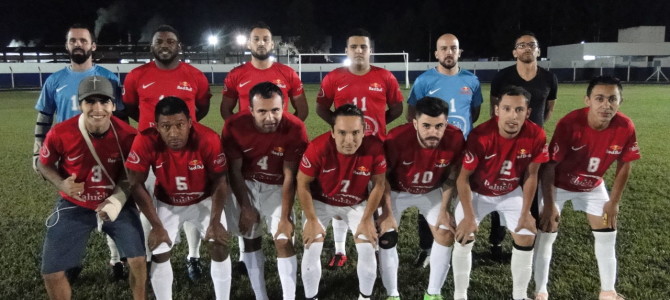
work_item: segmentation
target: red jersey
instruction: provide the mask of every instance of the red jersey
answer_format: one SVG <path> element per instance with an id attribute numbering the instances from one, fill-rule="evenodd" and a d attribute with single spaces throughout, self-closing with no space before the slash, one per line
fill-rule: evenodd
<path id="1" fill-rule="evenodd" d="M 364 137 L 361 146 L 353 155 L 343 155 L 337 151 L 335 141 L 329 132 L 315 138 L 309 145 L 302 158 L 299 170 L 308 176 L 317 178 L 312 183 L 310 187 L 313 199 L 320 201 L 333 206 L 352 206 L 360 203 L 368 198 L 368 185 L 372 175 L 382 174 L 386 172 L 386 161 L 384 156 L 383 145 L 376 137 Z"/>
<path id="2" fill-rule="evenodd" d="M 156 199 L 170 205 L 179 206 L 185 206 L 197 203 L 211 195 L 212 189 L 209 174 L 225 172 L 227 168 L 226 158 L 222 148 L 218 134 L 212 130 L 198 123 L 193 123 L 186 147 L 178 151 L 171 150 L 164 142 L 155 128 L 150 128 L 142 132 L 137 137 L 133 143 L 129 157 L 126 163 L 126 168 L 139 172 L 146 173 L 151 166 L 156 176 L 156 185 L 154 191 Z"/>
<path id="3" fill-rule="evenodd" d="M 458 128 L 452 125 L 448 125 L 438 147 L 432 149 L 422 148 L 417 139 L 417 132 L 412 123 L 408 123 L 395 128 L 390 131 L 384 144 L 389 169 L 388 176 L 392 191 L 406 192 L 414 194 L 425 194 L 440 186 L 446 179 L 448 166 L 458 162 L 465 144 L 464 136 Z"/>
<path id="4" fill-rule="evenodd" d="M 207 105 L 211 97 L 208 80 L 201 71 L 186 63 L 180 62 L 177 68 L 170 70 L 163 70 L 158 68 L 154 62 L 150 62 L 134 69 L 127 75 L 124 81 L 123 96 L 123 103 L 127 105 L 139 106 L 139 115 L 138 130 L 142 131 L 150 127 L 155 127 L 154 113 L 157 103 L 165 97 L 172 96 L 178 97 L 184 101 L 189 109 L 191 119 L 196 121 L 196 107 L 200 105 Z"/>
<path id="5" fill-rule="evenodd" d="M 589 107 L 572 111 L 559 121 L 550 144 L 551 159 L 557 163 L 555 171 L 555 186 L 572 192 L 582 192 L 591 191 L 603 181 L 602 176 L 614 161 L 629 162 L 640 158 L 639 148 L 636 139 L 635 127 L 631 119 L 618 111 L 607 128 L 600 131 L 594 130 L 587 123 Z"/>
<path id="6" fill-rule="evenodd" d="M 279 87 L 282 91 L 284 103 L 284 110 L 288 112 L 289 97 L 293 97 L 298 96 L 304 93 L 302 83 L 296 72 L 290 67 L 275 61 L 269 69 L 257 69 L 249 61 L 231 70 L 224 80 L 223 95 L 230 98 L 234 99 L 235 103 L 239 103 L 239 112 L 248 111 L 250 104 L 249 93 L 252 87 L 259 83 L 267 81 L 271 82 Z"/>
<path id="7" fill-rule="evenodd" d="M 337 68 L 326 75 L 321 84 L 321 89 L 317 97 L 317 102 L 322 105 L 329 107 L 334 104 L 335 108 L 348 103 L 352 103 L 362 110 L 365 116 L 366 128 L 366 135 L 374 135 L 384 140 L 386 136 L 386 121 L 385 117 L 387 105 L 391 105 L 403 102 L 403 96 L 399 88 L 399 84 L 393 74 L 387 70 L 372 65 L 370 71 L 364 75 L 356 75 L 352 73 L 345 67 Z"/>
<path id="8" fill-rule="evenodd" d="M 472 191 L 488 196 L 499 196 L 509 193 L 518 187 L 530 163 L 543 163 L 549 160 L 546 142 L 546 134 L 542 128 L 526 119 L 517 137 L 508 140 L 499 134 L 498 118 L 494 117 L 488 121 L 477 126 L 469 135 L 463 160 L 463 168 L 474 171 L 470 178 L 470 183 Z"/>
<path id="9" fill-rule="evenodd" d="M 300 159 L 308 143 L 308 139 L 304 123 L 298 118 L 288 113 L 284 113 L 276 131 L 269 133 L 261 133 L 256 129 L 253 117 L 248 110 L 237 114 L 228 119 L 223 129 L 222 138 L 228 160 L 242 159 L 242 172 L 245 179 L 254 180 L 268 184 L 281 185 L 284 179 L 283 166 L 284 161 L 296 162 Z"/>
<path id="10" fill-rule="evenodd" d="M 71 197 L 59 190 L 60 195 L 65 199 L 79 206 L 95 210 L 99 204 L 112 194 L 115 186 L 108 178 L 91 153 L 78 127 L 79 117 L 73 117 L 54 126 L 48 133 L 40 151 L 40 162 L 44 165 L 58 164 L 58 173 L 65 178 L 77 174 L 75 182 L 84 182 L 84 190 L 80 197 L 83 202 Z M 125 176 L 123 166 L 122 156 L 127 157 L 137 131 L 129 125 L 115 117 L 111 117 L 111 121 L 118 136 L 118 141 L 111 128 L 100 138 L 91 137 L 92 144 L 103 166 L 117 184 L 120 177 Z"/>

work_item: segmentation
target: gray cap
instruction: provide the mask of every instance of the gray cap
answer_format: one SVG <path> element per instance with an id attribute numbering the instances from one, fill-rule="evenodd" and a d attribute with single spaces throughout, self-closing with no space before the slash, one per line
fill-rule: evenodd
<path id="1" fill-rule="evenodd" d="M 90 96 L 95 95 L 103 96 L 114 100 L 114 89 L 112 84 L 110 80 L 105 77 L 101 76 L 89 76 L 82 79 L 79 85 L 78 92 L 78 100 L 81 101 Z"/>

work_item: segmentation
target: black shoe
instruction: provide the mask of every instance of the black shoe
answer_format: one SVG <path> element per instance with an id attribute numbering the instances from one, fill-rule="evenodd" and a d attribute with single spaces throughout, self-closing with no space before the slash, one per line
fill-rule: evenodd
<path id="1" fill-rule="evenodd" d="M 233 265 L 232 270 L 233 274 L 235 274 L 241 276 L 248 276 L 248 272 L 246 266 L 244 262 L 240 260 Z"/>
<path id="2" fill-rule="evenodd" d="M 490 248 L 492 259 L 498 262 L 502 262 L 504 258 L 503 250 L 501 245 L 492 245 Z"/>
<path id="3" fill-rule="evenodd" d="M 414 265 L 416 267 L 422 267 L 424 268 L 428 266 L 429 264 L 429 259 L 430 255 L 427 251 L 423 250 L 421 250 L 417 256 L 415 260 Z"/>
<path id="4" fill-rule="evenodd" d="M 122 280 L 126 278 L 127 274 L 125 271 L 125 266 L 122 262 L 118 262 L 113 265 L 110 265 L 109 273 L 109 277 L 110 281 L 114 282 Z"/>
<path id="5" fill-rule="evenodd" d="M 81 272 L 83 267 L 82 266 L 78 266 L 69 269 L 65 271 L 65 275 L 67 279 L 71 286 L 73 285 L 78 278 L 78 277 Z"/>
<path id="6" fill-rule="evenodd" d="M 202 268 L 199 261 L 199 258 L 190 257 L 187 262 L 188 276 L 190 280 L 194 282 L 199 280 L 201 278 L 202 274 Z"/>

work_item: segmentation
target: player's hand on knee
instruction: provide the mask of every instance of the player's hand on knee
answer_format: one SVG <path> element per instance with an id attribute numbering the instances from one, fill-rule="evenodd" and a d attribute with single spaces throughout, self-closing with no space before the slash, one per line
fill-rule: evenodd
<path id="1" fill-rule="evenodd" d="M 536 222 L 534 217 L 528 212 L 529 213 L 522 213 L 521 217 L 519 218 L 517 226 L 513 232 L 517 233 L 523 229 L 526 229 L 534 233 L 537 233 Z"/>
<path id="2" fill-rule="evenodd" d="M 84 182 L 77 183 L 75 180 L 77 176 L 75 172 L 69 177 L 64 179 L 60 184 L 59 189 L 67 195 L 80 201 L 84 201 L 80 197 L 84 191 Z"/>
<path id="3" fill-rule="evenodd" d="M 277 231 L 275 234 L 273 238 L 274 240 L 281 239 L 289 239 L 293 236 L 294 230 L 294 224 L 291 218 L 281 218 L 277 227 Z"/>
<path id="4" fill-rule="evenodd" d="M 541 213 L 539 222 L 540 228 L 538 228 L 544 232 L 548 232 L 549 233 L 558 231 L 558 227 L 560 220 L 560 215 L 555 207 L 552 209 L 545 208 Z"/>
<path id="5" fill-rule="evenodd" d="M 619 204 L 611 201 L 607 201 L 604 205 L 603 210 L 603 225 L 607 226 L 607 227 L 612 229 L 616 229 L 617 224 L 617 220 L 619 211 Z"/>
<path id="6" fill-rule="evenodd" d="M 470 218 L 464 218 L 458 225 L 456 228 L 455 240 L 462 245 L 465 245 L 468 241 L 472 240 L 472 235 L 478 231 L 478 227 L 474 219 Z"/>
<path id="7" fill-rule="evenodd" d="M 370 220 L 362 220 L 358 227 L 354 235 L 355 239 L 364 240 L 370 243 L 374 246 L 377 244 L 377 240 L 378 236 L 374 222 L 371 217 Z"/>
<path id="8" fill-rule="evenodd" d="M 378 219 L 377 220 L 377 225 L 379 228 L 379 232 L 382 234 L 391 230 L 393 230 L 398 231 L 398 227 L 397 222 L 395 218 L 392 213 L 385 213 L 381 215 L 380 215 Z"/>
<path id="9" fill-rule="evenodd" d="M 224 226 L 219 222 L 211 222 L 208 227 L 204 239 L 207 241 L 220 245 L 224 246 L 228 245 L 228 243 L 230 236 Z"/>
<path id="10" fill-rule="evenodd" d="M 154 251 L 161 243 L 165 243 L 172 248 L 172 242 L 166 230 L 161 226 L 154 226 L 150 231 L 148 237 L 148 242 L 149 250 Z"/>
<path id="11" fill-rule="evenodd" d="M 446 212 L 441 212 L 438 216 L 437 223 L 436 221 L 437 230 L 444 230 L 449 231 L 453 234 L 455 234 L 455 229 L 456 227 L 455 220 L 451 215 L 451 214 L 445 211 Z"/>
<path id="12" fill-rule="evenodd" d="M 258 212 L 255 208 L 251 207 L 243 207 L 240 214 L 239 227 L 240 232 L 244 235 L 251 235 L 252 231 L 255 224 L 258 223 L 260 217 Z"/>
<path id="13" fill-rule="evenodd" d="M 313 221 L 307 220 L 304 227 L 303 232 L 303 243 L 305 248 L 309 248 L 312 243 L 316 241 L 325 237 L 325 231 L 321 225 L 318 221 Z"/>

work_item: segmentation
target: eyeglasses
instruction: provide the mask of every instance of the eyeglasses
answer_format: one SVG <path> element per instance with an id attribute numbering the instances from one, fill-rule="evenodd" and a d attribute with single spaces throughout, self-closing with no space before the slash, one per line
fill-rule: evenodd
<path id="1" fill-rule="evenodd" d="M 527 43 L 523 42 L 515 45 L 515 49 L 527 49 L 525 48 L 535 49 L 539 46 L 538 43 L 533 42 Z"/>

